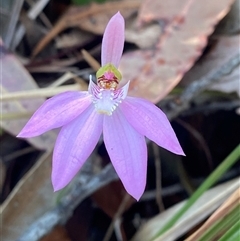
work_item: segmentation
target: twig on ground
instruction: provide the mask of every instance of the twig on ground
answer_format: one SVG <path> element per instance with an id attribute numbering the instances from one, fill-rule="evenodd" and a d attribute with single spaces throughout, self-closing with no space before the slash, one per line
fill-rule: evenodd
<path id="1" fill-rule="evenodd" d="M 115 234 L 117 241 L 126 241 L 125 233 L 123 233 L 124 229 L 123 231 L 122 222 L 122 218 L 120 217 L 118 218 L 117 218 L 114 224 L 114 228 Z"/>
<path id="2" fill-rule="evenodd" d="M 56 87 L 52 88 L 53 87 L 47 88 L 42 88 L 30 90 L 15 92 L 7 93 L 3 93 L 0 99 L 2 100 L 0 101 L 6 101 L 24 99 L 34 98 L 43 97 L 50 97 L 61 93 L 65 91 L 83 90 L 79 84 L 71 84 L 73 85 L 68 85 Z"/>
<path id="3" fill-rule="evenodd" d="M 231 59 L 221 66 L 216 70 L 209 73 L 208 75 L 204 76 L 198 80 L 195 81 L 189 85 L 183 93 L 181 97 L 182 102 L 183 101 L 187 101 L 190 100 L 195 96 L 197 95 L 211 85 L 221 80 L 221 77 L 228 75 L 240 64 L 240 57 L 239 52 L 238 54 L 232 57 Z"/>
<path id="4" fill-rule="evenodd" d="M 100 188 L 104 186 L 113 181 L 119 179 L 111 164 L 107 165 L 98 175 L 92 173 L 89 176 L 89 172 L 84 173 L 84 170 L 89 169 L 89 165 L 91 165 L 90 161 L 85 164 L 81 173 L 67 195 L 62 198 L 57 206 L 51 210 L 48 211 L 31 225 L 17 241 L 38 241 L 42 237 L 51 231 L 53 227 L 60 223 L 65 223 L 72 214 L 73 211 L 77 206 L 80 203 L 87 197 L 93 193 Z M 82 179 L 87 179 L 87 183 L 82 184 Z"/>
<path id="5" fill-rule="evenodd" d="M 31 8 L 27 14 L 30 19 L 34 20 L 39 14 L 39 17 L 43 23 L 44 23 L 47 28 L 51 28 L 53 27 L 50 21 L 47 17 L 43 11 L 43 10 L 46 6 L 48 4 L 49 0 L 40 0 L 35 3 L 33 0 L 26 0 L 26 1 L 31 7 Z"/>
<path id="6" fill-rule="evenodd" d="M 159 212 L 163 212 L 165 210 L 162 198 L 162 179 L 161 174 L 162 176 L 161 169 L 161 162 L 159 148 L 153 141 L 152 144 L 153 150 L 155 163 L 156 179 L 156 201 L 158 205 L 159 211 Z"/>
<path id="7" fill-rule="evenodd" d="M 110 240 L 114 227 L 114 225 L 117 219 L 121 216 L 125 209 L 125 208 L 131 197 L 130 196 L 128 193 L 126 193 L 116 213 L 109 227 L 108 228 L 108 229 L 103 240 L 103 241 L 107 241 Z"/>
<path id="8" fill-rule="evenodd" d="M 4 162 L 8 162 L 12 161 L 12 160 L 17 158 L 23 155 L 25 155 L 32 152 L 36 151 L 36 149 L 34 147 L 30 146 L 31 147 L 27 147 L 19 150 L 9 154 L 3 157 L 2 158 Z"/>
<path id="9" fill-rule="evenodd" d="M 199 112 L 206 114 L 214 112 L 221 110 L 225 110 L 227 111 L 235 109 L 239 107 L 240 107 L 240 100 L 228 100 L 226 101 L 216 102 L 204 104 L 205 105 L 195 106 L 194 108 L 186 110 L 182 113 L 181 114 L 181 115 L 186 116 L 192 115 L 196 113 L 201 113 Z"/>
<path id="10" fill-rule="evenodd" d="M 50 0 L 38 0 L 30 9 L 27 14 L 27 17 L 32 20 L 36 19 L 36 18 L 42 11 L 45 7 L 49 1 Z M 25 33 L 25 28 L 21 23 L 20 25 L 17 29 L 14 36 L 15 36 L 14 40 L 12 44 L 12 49 L 15 49 L 18 45 L 22 39 Z"/>
<path id="11" fill-rule="evenodd" d="M 42 51 L 43 48 L 60 33 L 64 30 L 69 27 L 74 27 L 78 26 L 79 21 L 80 21 L 85 18 L 89 17 L 95 14 L 105 12 L 109 10 L 123 11 L 126 9 L 132 9 L 136 8 L 136 9 L 140 6 L 141 2 L 132 0 L 133 1 L 127 1 L 115 2 L 117 1 L 110 2 L 106 2 L 103 4 L 92 4 L 90 8 L 87 9 L 76 14 L 70 15 L 64 15 L 56 24 L 50 31 L 37 45 L 32 54 L 33 57 L 37 55 L 38 53 Z"/>
<path id="12" fill-rule="evenodd" d="M 51 84 L 47 87 L 49 88 L 52 88 L 60 86 L 70 79 L 75 78 L 76 76 L 70 72 L 66 72 L 66 73 L 61 76 L 61 77 L 56 80 Z"/>
<path id="13" fill-rule="evenodd" d="M 99 63 L 89 52 L 84 49 L 82 49 L 82 52 L 81 50 L 83 57 L 87 63 L 91 66 L 94 71 L 98 71 L 96 70 L 100 69 L 101 65 Z"/>
<path id="14" fill-rule="evenodd" d="M 22 7 L 24 0 L 16 0 L 18 1 L 14 1 L 14 2 L 10 16 L 10 20 L 8 24 L 6 35 L 5 39 L 4 40 L 5 47 L 8 49 L 10 47 L 13 40 L 14 33 L 19 17 L 20 11 Z"/>
<path id="15" fill-rule="evenodd" d="M 33 60 L 26 66 L 25 66 L 29 72 L 33 73 L 52 72 L 52 71 L 61 72 L 70 70 L 71 67 L 73 73 L 77 75 L 82 75 L 85 73 L 89 73 L 94 71 L 90 68 L 83 69 L 79 70 L 79 68 L 73 67 L 72 66 L 79 62 L 84 60 L 83 59 L 82 52 L 78 50 L 79 46 L 70 50 L 61 51 L 63 52 L 56 54 L 41 59 Z M 101 47 L 100 44 L 87 51 L 92 55 L 92 56 L 97 54 L 101 51 Z M 69 53 L 73 53 L 73 56 L 69 56 Z M 65 56 L 68 55 L 68 58 L 61 58 Z"/>
<path id="16" fill-rule="evenodd" d="M 234 56 L 228 61 L 217 69 L 190 84 L 185 90 L 175 103 L 171 103 L 171 110 L 166 111 L 169 118 L 170 119 L 172 119 L 176 117 L 183 111 L 189 108 L 189 105 L 190 101 L 207 88 L 208 86 L 221 80 L 221 77 L 225 76 L 231 73 L 240 63 L 240 55 L 238 54 Z"/>

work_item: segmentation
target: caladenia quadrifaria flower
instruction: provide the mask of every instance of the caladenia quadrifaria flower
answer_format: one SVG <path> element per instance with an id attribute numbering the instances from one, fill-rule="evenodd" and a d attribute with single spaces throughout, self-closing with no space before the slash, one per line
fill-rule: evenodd
<path id="1" fill-rule="evenodd" d="M 71 91 L 59 94 L 47 100 L 34 114 L 19 134 L 18 137 L 23 137 L 27 138 L 37 136 L 51 129 L 62 127 L 56 141 L 53 154 L 52 177 L 52 183 L 55 191 L 62 189 L 68 184 L 80 169 L 92 152 L 97 144 L 101 135 L 103 134 L 103 139 L 112 163 L 124 186 L 127 192 L 138 201 L 144 191 L 146 183 L 147 163 L 147 149 L 145 136 L 160 146 L 172 152 L 181 155 L 185 155 L 168 120 L 164 113 L 152 103 L 146 100 L 127 96 L 129 82 L 121 88 L 117 88 L 122 77 L 118 69 L 119 64 L 123 49 L 124 41 L 124 19 L 118 11 L 110 20 L 104 32 L 102 45 L 101 62 L 102 66 L 97 73 L 97 85 L 90 79 L 88 91 Z"/>

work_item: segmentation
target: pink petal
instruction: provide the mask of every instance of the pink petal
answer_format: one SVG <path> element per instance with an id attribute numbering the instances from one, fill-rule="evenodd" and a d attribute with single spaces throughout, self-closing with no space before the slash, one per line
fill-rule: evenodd
<path id="1" fill-rule="evenodd" d="M 66 124 L 75 118 L 80 114 L 90 105 L 91 101 L 91 96 L 86 92 L 69 91 L 69 92 L 62 93 L 51 98 L 44 102 L 39 108 L 33 115 L 18 135 L 18 137 L 32 137 L 40 135 L 45 132 L 52 129 L 60 127 Z"/>
<path id="2" fill-rule="evenodd" d="M 118 99 L 122 101 L 123 100 L 127 97 L 129 87 L 130 83 L 130 81 L 128 81 L 125 85 L 118 89 L 114 90 L 114 99 Z"/>
<path id="3" fill-rule="evenodd" d="M 102 43 L 101 62 L 102 66 L 103 66 L 109 63 L 113 64 L 116 68 L 119 66 L 120 59 L 122 55 L 125 37 L 124 36 L 124 32 L 125 26 L 124 19 L 120 13 L 118 12 L 111 18 L 106 27 L 103 37 Z"/>
<path id="4" fill-rule="evenodd" d="M 142 99 L 138 98 L 127 97 L 123 103 L 119 106 L 124 114 L 128 122 L 141 134 L 145 136 L 160 146 L 174 153 L 181 155 L 185 155 L 179 143 L 174 131 L 171 126 L 169 121 L 164 113 L 152 103 Z"/>
<path id="5" fill-rule="evenodd" d="M 79 170 L 90 155 L 94 149 L 99 139 L 102 132 L 102 126 L 103 116 L 98 114 L 95 110 L 93 106 L 88 107 L 81 115 L 65 126 L 61 130 L 57 139 L 54 150 L 53 156 L 52 179 L 52 183 L 55 191 L 59 190 L 63 188 L 69 183 Z"/>
<path id="6" fill-rule="evenodd" d="M 144 191 L 146 183 L 147 159 L 147 150 L 146 145 L 145 138 L 134 129 L 127 121 L 118 108 L 116 111 L 114 111 L 112 116 L 104 116 L 103 129 L 103 136 L 106 147 L 107 150 L 113 165 L 125 188 L 127 192 L 131 195 L 137 200 L 139 200 Z"/>
<path id="7" fill-rule="evenodd" d="M 90 94 L 94 97 L 98 97 L 99 93 L 101 92 L 101 88 L 93 82 L 92 77 L 90 74 L 89 81 L 88 90 L 89 94 Z"/>

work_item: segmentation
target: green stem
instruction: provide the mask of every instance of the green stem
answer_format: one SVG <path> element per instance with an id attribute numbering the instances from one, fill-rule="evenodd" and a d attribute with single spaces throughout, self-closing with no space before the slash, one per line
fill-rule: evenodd
<path id="1" fill-rule="evenodd" d="M 238 145 L 223 161 L 210 175 L 201 185 L 188 200 L 185 204 L 163 227 L 154 237 L 153 239 L 157 238 L 165 232 L 175 224 L 183 215 L 198 199 L 203 193 L 216 183 L 219 178 L 239 159 L 240 155 L 240 145 Z"/>
<path id="2" fill-rule="evenodd" d="M 224 232 L 228 232 L 226 230 L 228 229 L 237 222 L 239 218 L 239 214 L 238 209 L 239 211 L 239 205 L 236 206 L 236 207 L 223 217 L 217 222 L 209 227 L 209 228 L 199 239 L 199 241 L 203 241 L 216 240 L 213 238 L 215 238 Z"/>
<path id="3" fill-rule="evenodd" d="M 218 240 L 221 241 L 228 241 L 237 240 L 239 238 L 240 232 L 240 220 L 238 215 L 238 220 L 223 236 Z M 237 211 L 238 213 L 239 215 L 239 210 Z"/>

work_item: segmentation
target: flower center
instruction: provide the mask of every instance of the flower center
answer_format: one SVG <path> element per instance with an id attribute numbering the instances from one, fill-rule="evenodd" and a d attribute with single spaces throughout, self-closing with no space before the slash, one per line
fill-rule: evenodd
<path id="1" fill-rule="evenodd" d="M 122 77 L 121 74 L 114 65 L 110 64 L 106 64 L 106 65 L 100 68 L 96 74 L 97 79 L 97 83 L 100 88 L 109 90 L 111 89 L 116 90 L 117 87 Z"/>
<path id="2" fill-rule="evenodd" d="M 104 89 L 116 89 L 118 85 L 118 82 L 119 84 L 117 77 L 113 74 L 115 73 L 113 73 L 109 71 L 110 72 L 107 72 L 103 75 L 98 78 L 97 80 L 98 86 Z"/>
<path id="3" fill-rule="evenodd" d="M 115 90 L 114 88 L 108 89 L 101 88 L 99 85 L 94 84 L 90 77 L 89 90 L 89 94 L 91 94 L 93 103 L 97 112 L 102 114 L 111 115 L 112 115 L 113 111 L 118 107 L 118 105 L 126 98 L 128 90 L 129 84 L 128 82 L 126 85 L 119 89 Z"/>

